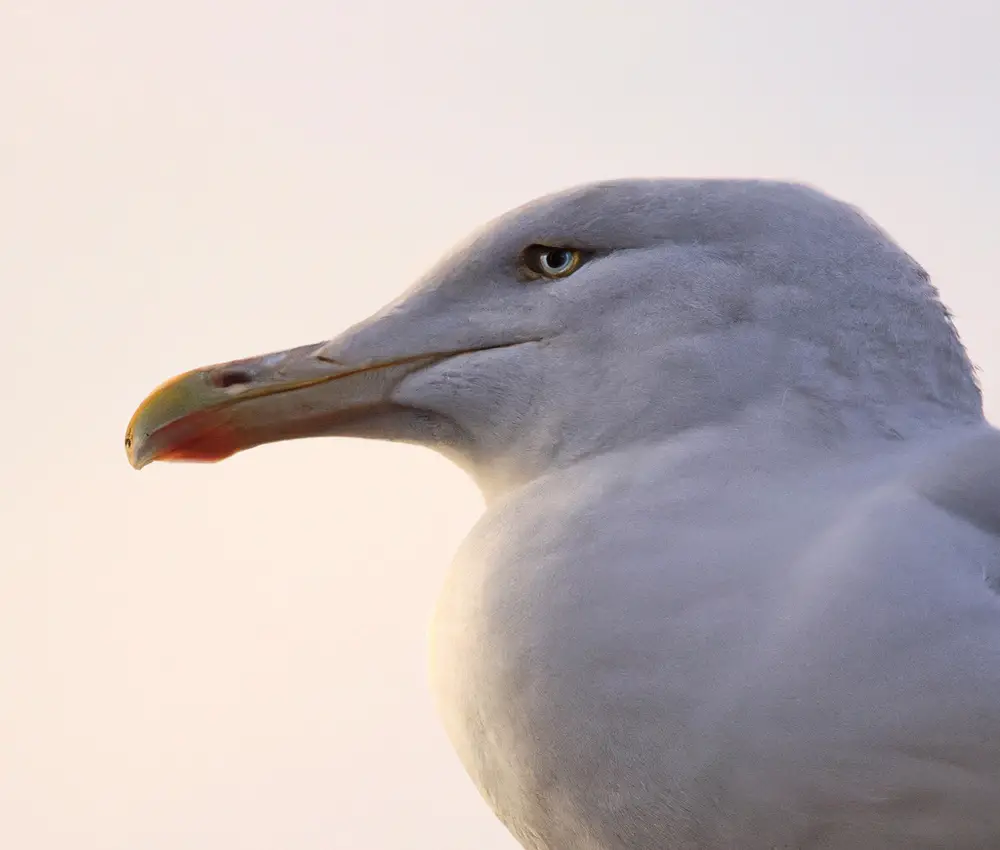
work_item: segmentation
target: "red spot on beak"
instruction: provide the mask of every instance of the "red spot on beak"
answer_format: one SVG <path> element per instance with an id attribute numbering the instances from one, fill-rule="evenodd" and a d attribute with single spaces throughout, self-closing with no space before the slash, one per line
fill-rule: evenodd
<path id="1" fill-rule="evenodd" d="M 203 430 L 198 429 L 199 419 L 203 422 L 206 417 L 196 414 L 168 425 L 157 434 L 157 443 L 162 441 L 163 449 L 156 459 L 160 461 L 213 462 L 220 461 L 233 455 L 245 447 L 239 437 L 238 431 L 225 423 L 214 424 Z"/>

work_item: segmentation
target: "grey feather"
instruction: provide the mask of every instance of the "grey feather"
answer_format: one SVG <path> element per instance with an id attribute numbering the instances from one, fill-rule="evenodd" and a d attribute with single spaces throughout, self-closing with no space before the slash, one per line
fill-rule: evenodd
<path id="1" fill-rule="evenodd" d="M 917 489 L 930 500 L 950 513 L 967 521 L 989 534 L 1000 538 L 1000 434 L 991 428 L 962 442 L 937 458 L 919 473 L 915 482 Z"/>
<path id="2" fill-rule="evenodd" d="M 528 850 L 994 850 L 1000 846 L 1000 437 L 986 422 L 972 366 L 935 288 L 915 260 L 855 209 L 804 186 L 760 181 L 633 180 L 581 187 L 514 209 L 473 236 L 395 303 L 322 348 L 323 357 L 351 367 L 440 352 L 461 352 L 408 371 L 376 414 L 335 419 L 330 432 L 424 443 L 460 463 L 484 489 L 488 509 L 456 557 L 434 621 L 434 689 L 451 741 L 483 797 Z M 582 249 L 589 259 L 565 279 L 525 279 L 520 257 L 532 243 Z"/>

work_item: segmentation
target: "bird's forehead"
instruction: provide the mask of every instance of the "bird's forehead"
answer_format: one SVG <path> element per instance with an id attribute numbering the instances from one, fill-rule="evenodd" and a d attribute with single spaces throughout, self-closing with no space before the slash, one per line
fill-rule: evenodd
<path id="1" fill-rule="evenodd" d="M 496 218 L 471 237 L 463 247 L 463 254 L 504 255 L 535 243 L 603 250 L 650 247 L 659 243 L 687 244 L 742 243 L 764 236 L 776 235 L 821 219 L 842 218 L 849 207 L 803 185 L 770 181 L 734 180 L 661 180 L 612 181 L 588 184 L 537 199 Z"/>

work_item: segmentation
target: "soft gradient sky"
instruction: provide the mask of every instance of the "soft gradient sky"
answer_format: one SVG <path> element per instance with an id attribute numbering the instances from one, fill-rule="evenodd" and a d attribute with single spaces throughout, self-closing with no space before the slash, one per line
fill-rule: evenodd
<path id="1" fill-rule="evenodd" d="M 998 199 L 1000 195 L 1000 4 L 984 2 L 641 2 L 588 5 L 557 2 L 171 0 L 167 2 L 5 0 L 0 7 L 0 348 L 3 367 L 0 514 L 0 846 L 20 850 L 398 850 L 509 850 L 514 846 L 464 777 L 434 717 L 424 678 L 426 623 L 449 556 L 481 508 L 477 491 L 442 459 L 415 448 L 350 441 L 312 441 L 266 447 L 213 467 L 157 465 L 138 475 L 126 463 L 121 438 L 134 405 L 160 380 L 189 367 L 327 338 L 385 303 L 471 227 L 530 197 L 583 180 L 628 175 L 736 175 L 802 178 L 861 205 L 933 273 L 979 366 L 992 415 L 1000 418 Z"/>

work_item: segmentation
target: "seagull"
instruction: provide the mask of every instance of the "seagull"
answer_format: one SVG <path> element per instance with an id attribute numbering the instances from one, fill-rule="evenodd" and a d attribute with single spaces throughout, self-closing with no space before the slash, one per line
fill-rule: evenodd
<path id="1" fill-rule="evenodd" d="M 190 371 L 157 388 L 139 407 L 126 431 L 126 452 L 136 469 L 156 460 L 215 461 L 260 444 L 319 435 L 399 440 L 432 447 L 465 469 L 485 495 L 485 513 L 457 552 L 434 615 L 431 673 L 439 710 L 455 751 L 493 812 L 526 850 L 992 850 L 1000 847 L 1000 434 L 986 421 L 974 369 L 927 273 L 858 209 L 802 184 L 757 180 L 633 179 L 587 184 L 535 200 L 484 226 L 388 307 L 332 340 Z"/>

